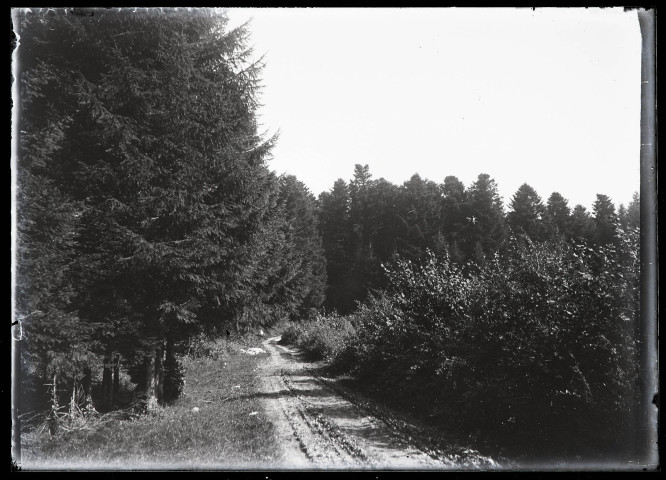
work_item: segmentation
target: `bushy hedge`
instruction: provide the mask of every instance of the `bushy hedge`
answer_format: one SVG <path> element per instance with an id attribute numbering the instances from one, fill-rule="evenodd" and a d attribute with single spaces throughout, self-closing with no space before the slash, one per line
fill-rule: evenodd
<path id="1" fill-rule="evenodd" d="M 302 331 L 290 333 L 299 345 L 305 345 L 356 374 L 366 384 L 386 393 L 389 398 L 426 413 L 450 430 L 527 454 L 538 451 L 572 456 L 608 452 L 627 443 L 638 385 L 635 331 L 638 320 L 638 235 L 634 232 L 623 234 L 617 246 L 593 247 L 564 241 L 535 243 L 526 238 L 513 238 L 482 266 L 458 267 L 448 257 L 429 254 L 421 265 L 402 260 L 386 270 L 390 287 L 370 299 L 345 323 L 343 318 L 319 318 L 315 323 L 293 327 Z M 353 322 L 352 331 L 340 328 Z"/>
<path id="2" fill-rule="evenodd" d="M 314 360 L 324 359 L 332 363 L 337 362 L 339 355 L 349 347 L 356 333 L 356 329 L 353 324 L 353 317 L 343 317 L 335 314 L 328 316 L 318 314 L 311 320 L 291 324 L 282 333 L 281 343 L 295 345 L 302 349 Z"/>

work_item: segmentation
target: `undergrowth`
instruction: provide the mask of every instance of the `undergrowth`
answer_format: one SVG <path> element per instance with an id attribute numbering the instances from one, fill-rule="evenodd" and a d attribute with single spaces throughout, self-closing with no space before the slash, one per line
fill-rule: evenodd
<path id="1" fill-rule="evenodd" d="M 523 238 L 512 239 L 497 256 L 480 265 L 457 266 L 446 256 L 429 255 L 420 266 L 403 260 L 386 269 L 390 287 L 366 300 L 351 316 L 319 316 L 313 321 L 296 324 L 285 330 L 282 341 L 296 345 L 317 358 L 323 358 L 336 370 L 352 375 L 358 387 L 385 402 L 415 413 L 482 450 L 530 459 L 543 456 L 568 460 L 611 458 L 628 453 L 637 406 L 638 376 L 635 338 L 638 315 L 637 236 L 629 232 L 619 245 L 593 248 L 583 244 L 561 243 L 539 244 Z"/>
<path id="2" fill-rule="evenodd" d="M 339 360 L 339 356 L 349 347 L 351 341 L 356 333 L 353 316 L 345 317 L 333 314 L 329 316 L 317 315 L 311 320 L 289 324 L 282 333 L 280 343 L 285 344 L 291 344 L 299 347 L 313 360 L 325 360 L 331 363 L 335 363 Z"/>

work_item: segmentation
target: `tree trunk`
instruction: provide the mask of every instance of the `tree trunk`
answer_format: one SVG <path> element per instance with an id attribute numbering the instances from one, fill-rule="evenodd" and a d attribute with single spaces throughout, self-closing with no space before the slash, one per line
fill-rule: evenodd
<path id="1" fill-rule="evenodd" d="M 113 400 L 113 404 L 117 404 L 119 397 L 119 392 L 120 388 L 119 383 L 119 376 L 120 358 L 120 354 L 116 354 L 113 366 L 113 386 L 112 390 Z"/>
<path id="2" fill-rule="evenodd" d="M 84 368 L 84 375 L 82 380 L 83 400 L 82 405 L 82 409 L 85 413 L 89 412 L 94 411 L 94 408 L 92 400 L 92 371 L 89 365 Z"/>
<path id="3" fill-rule="evenodd" d="M 79 411 L 77 403 L 77 397 L 76 380 L 73 381 L 72 391 L 72 395 L 70 401 L 69 410 L 69 414 L 71 418 L 78 416 Z"/>
<path id="4" fill-rule="evenodd" d="M 171 402 L 178 398 L 182 390 L 182 377 L 178 362 L 176 358 L 174 342 L 172 334 L 169 333 L 166 340 L 166 345 L 164 366 L 163 401 L 167 403 Z"/>
<path id="5" fill-rule="evenodd" d="M 108 411 L 112 409 L 113 405 L 113 396 L 112 373 L 112 356 L 110 350 L 105 354 L 104 361 L 103 371 L 102 392 L 102 406 L 104 411 Z"/>
<path id="6" fill-rule="evenodd" d="M 163 344 L 156 349 L 155 356 L 155 387 L 156 397 L 159 403 L 163 403 L 164 395 L 164 364 L 163 359 L 164 353 L 164 349 Z"/>
<path id="7" fill-rule="evenodd" d="M 166 344 L 165 359 L 168 362 L 174 362 L 175 360 L 175 348 L 173 339 L 172 335 L 168 335 L 166 340 Z"/>
<path id="8" fill-rule="evenodd" d="M 157 405 L 156 390 L 156 377 L 155 373 L 156 369 L 156 364 L 155 366 L 157 355 L 155 351 L 154 353 L 147 356 L 146 363 L 145 387 L 146 403 L 146 409 L 150 411 L 154 409 Z"/>
<path id="9" fill-rule="evenodd" d="M 57 392 L 57 376 L 54 372 L 53 379 L 52 387 L 51 406 L 51 411 L 49 417 L 49 431 L 52 436 L 56 434 L 58 429 L 58 420 L 57 411 L 59 407 L 58 403 Z"/>

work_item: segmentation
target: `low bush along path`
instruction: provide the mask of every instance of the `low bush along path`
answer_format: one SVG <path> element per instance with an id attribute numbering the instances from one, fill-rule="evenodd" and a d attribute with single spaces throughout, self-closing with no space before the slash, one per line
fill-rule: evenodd
<path id="1" fill-rule="evenodd" d="M 260 395 L 263 399 L 267 415 L 276 427 L 282 448 L 281 463 L 276 468 L 294 469 L 307 468 L 362 469 L 483 469 L 499 467 L 494 461 L 470 449 L 458 448 L 443 449 L 432 446 L 419 432 L 419 428 L 401 421 L 394 415 L 336 384 L 335 380 L 318 375 L 314 369 L 316 365 L 305 360 L 299 350 L 278 344 L 280 336 L 266 339 L 262 344 L 268 354 L 260 369 L 263 391 Z"/>

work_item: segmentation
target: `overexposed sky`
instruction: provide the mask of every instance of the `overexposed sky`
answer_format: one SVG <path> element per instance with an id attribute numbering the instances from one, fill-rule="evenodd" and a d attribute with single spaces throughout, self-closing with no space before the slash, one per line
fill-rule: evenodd
<path id="1" fill-rule="evenodd" d="M 640 184 L 640 69 L 641 37 L 636 11 L 624 12 L 621 8 L 605 9 L 425 8 L 379 9 L 311 8 L 307 9 L 259 8 L 227 10 L 231 27 L 250 19 L 251 40 L 256 56 L 265 55 L 260 123 L 270 133 L 281 132 L 269 166 L 277 172 L 295 174 L 316 195 L 331 188 L 336 178 L 351 180 L 355 163 L 368 164 L 374 179 L 382 177 L 399 185 L 416 173 L 440 184 L 447 175 L 455 175 L 468 187 L 480 173 L 489 173 L 497 182 L 506 206 L 519 186 L 526 182 L 535 188 L 544 201 L 557 190 L 573 205 L 581 204 L 590 209 L 599 192 L 610 196 L 617 206 L 628 203 Z"/>

